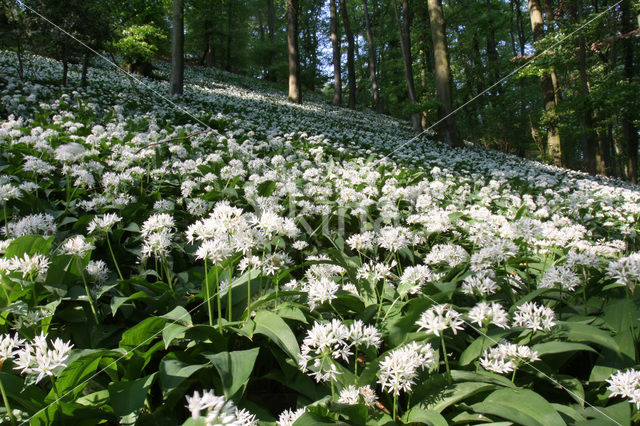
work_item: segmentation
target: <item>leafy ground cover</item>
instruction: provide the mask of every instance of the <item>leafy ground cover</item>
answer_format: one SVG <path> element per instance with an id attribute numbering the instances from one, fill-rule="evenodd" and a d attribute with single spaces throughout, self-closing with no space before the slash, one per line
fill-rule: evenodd
<path id="1" fill-rule="evenodd" d="M 220 424 L 423 423 L 439 425 L 502 422 L 530 425 L 583 424 L 629 424 L 638 419 L 640 388 L 637 353 L 640 301 L 634 289 L 640 277 L 638 234 L 640 195 L 637 188 L 468 146 L 457 151 L 425 139 L 414 140 L 404 124 L 372 113 L 347 111 L 315 102 L 290 106 L 283 94 L 256 81 L 208 69 L 187 69 L 185 96 L 167 100 L 165 79 L 132 81 L 107 67 L 90 69 L 87 89 L 53 85 L 61 65 L 43 58 L 29 58 L 25 84 L 16 79 L 14 55 L 0 54 L 1 125 L 0 186 L 2 218 L 0 379 L 5 422 L 41 424 Z M 79 70 L 71 70 L 71 83 L 79 82 Z M 160 78 L 168 72 L 159 64 Z"/>

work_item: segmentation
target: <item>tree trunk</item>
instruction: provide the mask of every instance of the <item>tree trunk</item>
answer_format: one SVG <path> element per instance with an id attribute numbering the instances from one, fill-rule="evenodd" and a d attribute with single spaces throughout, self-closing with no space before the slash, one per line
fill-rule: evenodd
<path id="1" fill-rule="evenodd" d="M 330 12 L 330 28 L 332 47 L 333 70 L 334 74 L 334 91 L 332 105 L 336 106 L 340 106 L 342 102 L 342 93 L 341 70 L 340 38 L 338 34 L 338 27 L 335 0 L 329 0 Z"/>
<path id="2" fill-rule="evenodd" d="M 85 51 L 84 55 L 83 56 L 83 64 L 81 78 L 81 86 L 83 87 L 87 87 L 88 68 L 89 64 L 89 55 L 90 55 L 88 51 Z"/>
<path id="3" fill-rule="evenodd" d="M 588 101 L 590 95 L 586 65 L 586 52 L 584 36 L 580 33 L 578 40 L 578 64 L 579 70 L 581 91 L 584 101 L 584 109 L 581 115 L 581 126 L 582 130 L 581 141 L 583 153 L 583 165 L 585 170 L 590 174 L 594 175 L 596 172 L 596 144 L 594 138 L 593 125 L 592 120 L 593 112 Z M 583 19 L 583 0 L 578 0 L 577 7 L 578 22 L 582 25 Z"/>
<path id="4" fill-rule="evenodd" d="M 638 130 L 634 124 L 633 117 L 633 112 L 628 110 L 627 108 L 623 108 L 622 119 L 623 134 L 626 142 L 627 160 L 627 167 L 629 180 L 633 183 L 638 183 Z M 633 46 L 633 38 L 627 38 L 622 41 L 623 48 L 624 76 L 627 81 L 631 83 L 635 73 L 634 69 Z M 633 30 L 632 18 L 630 0 L 623 0 L 621 5 L 622 11 L 622 33 L 625 34 Z"/>
<path id="5" fill-rule="evenodd" d="M 455 147 L 462 146 L 455 124 L 453 113 L 451 90 L 450 65 L 447 51 L 447 47 L 444 17 L 440 0 L 428 0 L 429 11 L 431 30 L 433 42 L 433 52 L 435 63 L 435 74 L 436 96 L 440 104 L 438 111 L 438 118 L 441 122 L 439 126 L 439 132 L 441 137 L 448 144 Z"/>
<path id="6" fill-rule="evenodd" d="M 67 86 L 68 74 L 68 62 L 66 56 L 63 60 L 63 71 L 62 82 L 62 86 Z"/>
<path id="7" fill-rule="evenodd" d="M 288 96 L 290 101 L 301 104 L 302 102 L 301 89 L 300 70 L 298 40 L 298 22 L 299 4 L 298 0 L 286 0 L 287 26 L 288 59 L 289 65 L 289 73 Z"/>
<path id="8" fill-rule="evenodd" d="M 367 4 L 367 0 L 363 0 L 363 6 L 366 32 L 369 48 L 369 62 L 368 64 L 372 86 L 372 91 L 375 110 L 379 113 L 382 111 L 381 107 L 379 90 L 378 85 L 376 71 L 376 64 L 375 45 L 369 17 L 369 14 Z"/>
<path id="9" fill-rule="evenodd" d="M 492 9 L 491 0 L 486 0 L 487 8 L 487 16 L 489 19 L 489 33 L 487 37 L 487 58 L 489 66 L 489 70 L 492 75 L 493 82 L 499 82 L 499 76 L 498 53 L 495 40 L 495 29 L 492 23 L 493 21 L 491 14 L 492 14 Z M 501 87 L 499 84 L 496 88 L 499 95 L 501 91 Z"/>
<path id="10" fill-rule="evenodd" d="M 352 33 L 346 5 L 346 0 L 339 0 L 340 10 L 347 40 L 347 64 L 348 86 L 349 92 L 348 103 L 348 107 L 355 110 L 356 104 L 356 86 L 355 63 L 355 45 L 353 33 Z"/>
<path id="11" fill-rule="evenodd" d="M 403 58 L 403 62 L 408 95 L 409 100 L 413 108 L 415 108 L 417 103 L 416 99 L 413 73 L 411 55 L 410 33 L 409 32 L 410 28 L 408 4 L 408 0 L 403 0 L 403 22 L 402 24 L 397 9 L 397 1 L 394 0 L 393 6 L 396 22 L 398 29 L 401 48 Z M 417 132 L 422 132 L 422 120 L 418 112 L 412 112 L 411 115 L 412 128 Z"/>
<path id="12" fill-rule="evenodd" d="M 554 165 L 558 166 L 562 166 L 562 154 L 559 131 L 556 122 L 556 97 L 553 82 L 549 73 L 543 73 L 541 76 L 541 82 L 544 106 L 546 112 L 550 115 L 551 119 L 547 131 L 547 141 L 545 149 L 546 153 L 552 160 Z M 534 41 L 534 43 L 544 38 L 543 20 L 542 14 L 538 0 L 529 0 L 529 9 Z"/>
<path id="13" fill-rule="evenodd" d="M 18 67 L 18 71 L 19 77 L 21 81 L 24 81 L 24 66 L 23 62 L 21 36 L 21 32 L 20 28 L 18 28 L 17 37 L 17 47 Z"/>
<path id="14" fill-rule="evenodd" d="M 173 15 L 172 46 L 172 65 L 170 87 L 169 95 L 181 95 L 183 92 L 184 66 L 184 18 L 183 14 L 184 10 L 183 0 L 173 0 Z"/>
<path id="15" fill-rule="evenodd" d="M 274 43 L 275 45 L 275 9 L 273 0 L 267 0 L 267 32 L 270 45 L 267 66 L 267 81 L 276 81 L 276 74 L 273 69 L 273 67 L 275 60 L 275 52 L 276 54 Z"/>
<path id="16" fill-rule="evenodd" d="M 226 63 L 225 70 L 231 72 L 231 54 L 232 28 L 231 30 L 232 24 L 232 5 L 231 0 L 227 0 L 227 24 L 226 37 L 227 35 L 226 42 Z"/>

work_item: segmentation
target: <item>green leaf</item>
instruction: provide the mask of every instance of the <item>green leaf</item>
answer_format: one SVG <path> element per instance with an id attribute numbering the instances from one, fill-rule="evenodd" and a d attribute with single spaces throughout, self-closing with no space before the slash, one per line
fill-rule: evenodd
<path id="1" fill-rule="evenodd" d="M 503 388 L 492 393 L 482 402 L 474 404 L 471 407 L 474 411 L 483 414 L 495 415 L 522 425 L 529 426 L 561 426 L 566 424 L 562 418 L 550 403 L 537 393 L 527 389 L 522 389 L 518 390 L 507 388 Z"/>
<path id="2" fill-rule="evenodd" d="M 162 336 L 166 350 L 169 347 L 173 340 L 177 338 L 184 338 L 185 331 L 189 328 L 185 326 L 180 324 L 171 323 L 167 323 L 162 332 Z"/>
<path id="3" fill-rule="evenodd" d="M 613 338 L 610 333 L 599 328 L 588 324 L 568 322 L 559 322 L 558 327 L 560 328 L 559 332 L 560 336 L 565 337 L 569 340 L 578 342 L 583 341 L 594 343 L 604 347 L 612 349 L 619 353 L 619 347 L 617 342 Z"/>
<path id="4" fill-rule="evenodd" d="M 481 336 L 477 338 L 464 350 L 460 356 L 459 363 L 461 365 L 467 365 L 479 357 L 485 349 L 492 346 L 506 336 L 512 332 L 508 330 L 496 329 L 490 329 L 485 336 Z"/>
<path id="5" fill-rule="evenodd" d="M 174 355 L 170 354 L 160 362 L 159 371 L 159 378 L 160 386 L 162 390 L 164 398 L 166 398 L 168 394 L 179 386 L 183 382 L 187 379 L 194 373 L 199 370 L 208 366 L 210 364 L 196 364 L 190 365 L 171 357 Z"/>
<path id="6" fill-rule="evenodd" d="M 497 385 L 481 382 L 462 382 L 454 383 L 444 388 L 433 389 L 428 393 L 420 404 L 423 408 L 435 413 L 440 413 L 448 407 L 473 395 L 495 389 Z"/>
<path id="7" fill-rule="evenodd" d="M 112 315 L 114 316 L 118 310 L 124 303 L 136 300 L 145 300 L 154 299 L 150 295 L 143 291 L 139 291 L 137 292 L 125 297 L 116 296 L 112 297 L 111 306 Z"/>
<path id="8" fill-rule="evenodd" d="M 423 409 L 419 407 L 412 407 L 403 417 L 403 421 L 406 423 L 420 423 L 429 425 L 434 426 L 447 426 L 448 424 L 447 420 L 443 416 L 438 413 L 434 411 L 428 410 Z"/>
<path id="9" fill-rule="evenodd" d="M 166 319 L 157 317 L 150 317 L 145 319 L 133 327 L 123 333 L 119 346 L 126 349 L 131 350 L 138 347 L 144 347 L 148 345 L 153 341 L 155 337 L 159 335 L 163 329 L 167 321 Z"/>
<path id="10" fill-rule="evenodd" d="M 260 310 L 253 319 L 256 325 L 253 333 L 266 335 L 273 341 L 295 361 L 297 362 L 298 356 L 300 352 L 299 346 L 295 336 L 288 325 L 281 317 L 270 311 Z"/>
<path id="11" fill-rule="evenodd" d="M 587 351 L 597 353 L 593 348 L 587 345 L 580 343 L 557 341 L 552 341 L 550 342 L 546 342 L 534 345 L 532 349 L 538 352 L 539 355 L 554 354 L 569 352 L 580 351 Z"/>
<path id="12" fill-rule="evenodd" d="M 55 380 L 55 389 L 52 389 L 47 396 L 46 401 L 50 402 L 57 399 L 56 389 L 59 395 L 64 395 L 71 392 L 71 394 L 62 399 L 64 400 L 75 399 L 87 384 L 86 379 L 90 377 L 98 368 L 105 351 L 99 351 L 90 353 L 75 360 L 69 363 Z"/>
<path id="13" fill-rule="evenodd" d="M 17 238 L 12 241 L 6 249 L 4 257 L 8 259 L 15 257 L 21 257 L 25 254 L 32 255 L 39 253 L 40 254 L 49 255 L 54 237 L 53 236 L 45 238 L 37 235 L 26 235 Z"/>
<path id="14" fill-rule="evenodd" d="M 221 378 L 225 396 L 229 399 L 246 383 L 250 376 L 259 352 L 259 347 L 247 350 L 228 352 L 223 352 L 215 354 L 203 354 L 204 357 L 211 361 L 218 372 Z"/>
<path id="15" fill-rule="evenodd" d="M 158 372 L 132 381 L 116 382 L 110 384 L 108 388 L 110 403 L 115 415 L 122 417 L 130 414 L 139 412 L 143 407 L 149 390 Z"/>
<path id="16" fill-rule="evenodd" d="M 164 315 L 159 317 L 172 321 L 174 323 L 179 323 L 187 326 L 192 325 L 192 321 L 191 317 L 189 313 L 185 308 L 181 306 L 177 306 L 176 308 Z"/>

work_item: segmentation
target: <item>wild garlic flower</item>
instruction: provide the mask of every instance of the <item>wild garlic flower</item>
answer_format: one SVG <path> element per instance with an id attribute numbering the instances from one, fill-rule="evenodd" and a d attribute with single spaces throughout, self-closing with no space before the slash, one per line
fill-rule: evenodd
<path id="1" fill-rule="evenodd" d="M 311 311 L 315 310 L 316 307 L 326 302 L 332 303 L 330 302 L 336 298 L 337 298 L 336 294 L 340 287 L 333 279 L 326 277 L 322 277 L 318 278 L 313 278 L 308 280 L 303 286 L 302 290 L 307 293 L 307 302 Z"/>
<path id="2" fill-rule="evenodd" d="M 549 331 L 555 324 L 555 314 L 552 309 L 538 304 L 534 302 L 526 302 L 518 307 L 514 314 L 512 326 L 516 327 L 519 326 L 528 328 L 534 331 Z"/>
<path id="3" fill-rule="evenodd" d="M 637 409 L 640 410 L 640 371 L 633 369 L 623 371 L 618 371 L 617 373 L 613 374 L 606 380 L 609 385 L 607 389 L 611 392 L 609 398 L 620 396 L 628 399 L 630 403 L 635 404 Z"/>
<path id="4" fill-rule="evenodd" d="M 37 373 L 36 384 L 45 376 L 53 376 L 56 369 L 66 367 L 65 361 L 68 357 L 73 346 L 70 342 L 65 342 L 58 338 L 50 344 L 54 347 L 50 349 L 46 336 L 43 332 L 42 334 L 34 338 L 33 342 L 27 343 L 15 352 L 16 357 L 14 360 L 15 367 L 20 370 L 24 374 L 33 374 Z"/>
<path id="5" fill-rule="evenodd" d="M 46 214 L 39 213 L 39 214 L 25 216 L 16 222 L 9 222 L 7 226 L 8 228 L 8 236 L 5 227 L 0 228 L 4 235 L 15 238 L 27 235 L 39 235 L 48 236 L 55 235 L 57 228 L 53 216 Z"/>
<path id="6" fill-rule="evenodd" d="M 304 407 L 294 411 L 294 410 L 290 409 L 286 410 L 281 413 L 280 414 L 276 422 L 277 426 L 293 426 L 297 419 L 301 417 L 305 413 L 305 409 Z"/>
<path id="7" fill-rule="evenodd" d="M 436 265 L 442 263 L 448 264 L 452 268 L 456 267 L 456 266 L 469 260 L 469 255 L 462 247 L 454 244 L 437 244 L 432 247 L 430 253 L 425 258 L 424 263 L 428 265 Z"/>
<path id="8" fill-rule="evenodd" d="M 349 336 L 355 346 L 361 346 L 379 348 L 382 342 L 382 336 L 375 326 L 369 325 L 365 325 L 361 320 L 357 319 L 349 326 Z"/>
<path id="9" fill-rule="evenodd" d="M 576 273 L 571 270 L 568 266 L 553 266 L 546 271 L 538 285 L 538 288 L 551 288 L 558 287 L 570 291 L 574 291 L 576 287 L 580 285 L 580 279 Z"/>
<path id="10" fill-rule="evenodd" d="M 191 418 L 195 420 L 203 419 L 206 426 L 222 425 L 251 426 L 259 424 L 254 415 L 244 410 L 239 410 L 232 401 L 228 401 L 222 396 L 216 396 L 213 390 L 206 390 L 201 395 L 196 390 L 192 396 L 186 396 L 187 406 L 191 414 Z"/>
<path id="11" fill-rule="evenodd" d="M 169 233 L 173 233 L 175 222 L 172 216 L 163 212 L 158 214 L 153 214 L 142 224 L 141 234 L 145 239 L 153 234 L 162 233 L 166 234 Z"/>
<path id="12" fill-rule="evenodd" d="M 346 241 L 350 248 L 353 250 L 361 252 L 373 249 L 374 245 L 375 234 L 371 231 L 366 231 L 360 234 L 355 234 L 348 238 Z"/>
<path id="13" fill-rule="evenodd" d="M 8 183 L 0 185 L 0 200 L 4 203 L 12 199 L 19 199 L 22 195 L 20 190 L 16 187 Z"/>
<path id="14" fill-rule="evenodd" d="M 435 281 L 441 278 L 440 274 L 433 273 L 427 265 L 417 265 L 415 266 L 410 266 L 404 269 L 398 287 L 398 291 L 402 294 L 418 294 L 421 290 L 426 281 Z"/>
<path id="15" fill-rule="evenodd" d="M 121 221 L 123 219 L 115 213 L 107 213 L 100 217 L 96 216 L 89 222 L 87 230 L 89 234 L 96 232 L 108 233 L 113 226 Z"/>
<path id="16" fill-rule="evenodd" d="M 370 261 L 359 268 L 356 276 L 358 280 L 368 280 L 374 282 L 379 281 L 379 280 L 392 277 L 391 269 L 396 266 L 396 262 L 394 261 L 387 265 L 387 264 L 376 262 Z"/>
<path id="17" fill-rule="evenodd" d="M 303 372 L 312 371 L 308 374 L 318 382 L 323 382 L 331 380 L 335 380 L 337 375 L 342 373 L 338 371 L 333 359 L 342 359 L 346 361 L 352 355 L 351 348 L 349 328 L 338 319 L 334 319 L 329 323 L 320 323 L 316 322 L 303 341 L 301 348 L 301 353 L 299 357 L 298 364 Z"/>
<path id="18" fill-rule="evenodd" d="M 62 253 L 65 254 L 82 258 L 89 252 L 96 247 L 90 242 L 82 235 L 75 235 L 77 236 L 67 239 L 61 248 Z"/>
<path id="19" fill-rule="evenodd" d="M 617 283 L 627 286 L 631 291 L 633 293 L 638 282 L 640 282 L 640 251 L 627 256 L 619 259 L 619 260 L 610 262 L 607 268 L 607 276 L 615 279 Z"/>
<path id="20" fill-rule="evenodd" d="M 422 314 L 420 318 L 415 324 L 419 326 L 418 331 L 425 329 L 428 334 L 434 334 L 440 337 L 440 333 L 450 328 L 456 335 L 458 330 L 462 330 L 464 322 L 461 317 L 463 316 L 453 309 L 450 305 L 441 304 L 439 305 L 434 305 Z"/>
<path id="21" fill-rule="evenodd" d="M 495 347 L 489 348 L 485 350 L 480 362 L 484 369 L 500 374 L 510 373 L 523 364 L 532 362 L 540 359 L 537 352 L 532 350 L 527 346 L 508 343 L 502 343 Z"/>
<path id="22" fill-rule="evenodd" d="M 380 246 L 394 253 L 413 244 L 414 239 L 414 235 L 408 228 L 402 227 L 386 226 L 379 230 L 377 239 L 376 240 Z"/>
<path id="23" fill-rule="evenodd" d="M 214 265 L 219 265 L 231 255 L 234 254 L 225 240 L 216 238 L 204 241 L 196 252 L 196 259 L 206 260 Z"/>
<path id="24" fill-rule="evenodd" d="M 356 405 L 362 403 L 369 407 L 373 407 L 377 401 L 377 397 L 374 390 L 368 385 L 360 387 L 357 387 L 353 385 L 350 385 L 342 389 L 339 396 L 338 403 L 350 405 Z"/>
<path id="25" fill-rule="evenodd" d="M 86 272 L 89 276 L 94 282 L 99 284 L 105 282 L 108 276 L 109 272 L 107 265 L 104 261 L 100 260 L 95 261 L 91 260 L 88 263 L 85 269 Z"/>
<path id="26" fill-rule="evenodd" d="M 9 260 L 9 266 L 12 271 L 20 272 L 22 274 L 22 278 L 27 278 L 35 280 L 37 282 L 42 282 L 45 280 L 50 262 L 46 256 L 39 254 L 29 255 L 25 253 L 22 257 L 14 257 Z"/>
<path id="27" fill-rule="evenodd" d="M 153 256 L 157 258 L 161 258 L 166 257 L 169 253 L 173 235 L 169 232 L 154 232 L 147 236 L 144 241 L 141 251 L 142 258 L 145 259 Z"/>
<path id="28" fill-rule="evenodd" d="M 380 363 L 379 376 L 378 382 L 381 386 L 383 391 L 386 389 L 395 396 L 399 395 L 400 391 L 410 392 L 411 391 L 420 370 L 433 370 L 436 366 L 436 353 L 429 343 L 422 343 L 412 342 L 389 352 Z"/>
<path id="29" fill-rule="evenodd" d="M 24 344 L 24 340 L 19 338 L 18 334 L 16 332 L 12 338 L 9 334 L 3 334 L 0 338 L 0 369 L 4 361 L 8 359 L 12 359 L 17 353 L 17 348 L 23 344 Z"/>
<path id="30" fill-rule="evenodd" d="M 482 301 L 477 304 L 471 309 L 467 315 L 469 319 L 480 327 L 484 328 L 492 324 L 504 329 L 508 327 L 508 314 L 499 303 L 495 302 L 487 303 L 489 302 Z"/>
<path id="31" fill-rule="evenodd" d="M 495 276 L 493 270 L 483 270 L 468 276 L 463 281 L 461 288 L 461 292 L 464 294 L 484 298 L 487 296 L 494 294 L 498 291 L 498 286 L 494 280 Z"/>

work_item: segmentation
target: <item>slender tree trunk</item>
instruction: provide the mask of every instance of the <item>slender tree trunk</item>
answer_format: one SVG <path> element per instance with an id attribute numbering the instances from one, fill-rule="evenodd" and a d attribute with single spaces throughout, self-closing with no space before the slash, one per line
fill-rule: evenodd
<path id="1" fill-rule="evenodd" d="M 622 115 L 622 125 L 624 137 L 626 142 L 627 159 L 627 167 L 629 180 L 633 183 L 638 183 L 638 130 L 634 124 L 634 120 L 633 112 L 624 107 Z M 628 82 L 632 82 L 635 73 L 634 66 L 633 38 L 627 38 L 622 41 L 623 48 L 624 76 Z M 625 34 L 633 30 L 633 25 L 630 0 L 624 0 L 621 4 L 622 12 L 622 33 Z"/>
<path id="2" fill-rule="evenodd" d="M 493 25 L 492 9 L 491 0 L 486 0 L 487 8 L 487 16 L 489 19 L 489 33 L 487 37 L 487 56 L 489 67 L 490 72 L 492 76 L 493 81 L 496 82 L 499 80 L 499 76 L 498 53 L 495 40 L 495 29 Z M 501 87 L 497 86 L 497 91 L 499 95 L 501 91 Z"/>
<path id="3" fill-rule="evenodd" d="M 335 0 L 329 0 L 330 12 L 330 28 L 332 47 L 333 70 L 334 74 L 334 91 L 332 105 L 336 106 L 340 106 L 342 102 L 342 92 L 341 67 L 340 38 L 338 34 L 338 27 Z"/>
<path id="4" fill-rule="evenodd" d="M 410 22 L 408 22 L 409 15 L 408 6 L 408 0 L 403 0 L 403 9 L 404 31 L 397 9 L 398 9 L 396 0 L 394 0 L 393 6 L 396 22 L 398 29 L 403 59 L 403 63 L 407 87 L 408 97 L 412 107 L 416 107 L 417 102 L 415 94 L 415 90 L 413 73 L 411 55 L 410 32 Z M 412 112 L 411 116 L 412 128 L 417 132 L 422 132 L 422 120 L 418 112 Z"/>
<path id="5" fill-rule="evenodd" d="M 231 53 L 232 31 L 232 0 L 227 0 L 227 14 L 226 47 L 226 65 L 225 67 L 226 71 L 231 71 L 232 67 L 231 66 Z"/>
<path id="6" fill-rule="evenodd" d="M 543 73 L 541 76 L 541 82 L 544 106 L 546 111 L 551 117 L 550 124 L 548 125 L 547 134 L 546 152 L 556 166 L 562 166 L 562 154 L 559 131 L 556 122 L 556 97 L 553 82 L 549 73 Z M 543 20 L 542 14 L 538 0 L 529 0 L 529 9 L 533 35 L 535 43 L 544 38 Z"/>
<path id="7" fill-rule="evenodd" d="M 273 67 L 275 60 L 275 52 L 276 54 L 274 43 L 275 45 L 275 9 L 273 0 L 267 0 L 267 32 L 270 45 L 269 47 L 269 51 L 267 67 L 267 80 L 272 81 L 276 81 L 276 75 L 273 69 Z"/>
<path id="8" fill-rule="evenodd" d="M 68 61 L 66 57 L 64 57 L 63 60 L 63 71 L 62 82 L 62 86 L 67 86 L 68 78 Z"/>
<path id="9" fill-rule="evenodd" d="M 298 0 L 286 0 L 287 24 L 288 57 L 289 67 L 288 97 L 290 101 L 301 104 L 302 103 L 299 56 L 298 41 L 298 21 L 299 5 Z"/>
<path id="10" fill-rule="evenodd" d="M 581 94 L 584 100 L 584 109 L 581 115 L 581 126 L 582 130 L 581 141 L 583 153 L 583 165 L 585 170 L 593 176 L 596 172 L 596 143 L 594 139 L 593 124 L 593 111 L 588 102 L 590 94 L 586 66 L 586 52 L 584 36 L 580 33 L 578 40 L 578 65 L 579 69 Z M 577 10 L 578 22 L 582 25 L 583 19 L 583 0 L 577 0 Z"/>
<path id="11" fill-rule="evenodd" d="M 347 64 L 348 86 L 349 92 L 348 103 L 348 107 L 355 110 L 356 104 L 356 86 L 355 63 L 355 45 L 353 33 L 352 33 L 346 5 L 346 0 L 339 0 L 340 10 L 347 40 Z"/>
<path id="12" fill-rule="evenodd" d="M 447 51 L 447 47 L 444 17 L 440 0 L 428 0 L 429 11 L 431 30 L 433 42 L 433 52 L 435 63 L 435 73 L 436 95 L 437 99 L 440 103 L 438 114 L 438 118 L 443 121 L 440 124 L 440 134 L 444 141 L 448 144 L 455 147 L 462 145 L 454 122 L 451 89 L 450 66 Z"/>
<path id="13" fill-rule="evenodd" d="M 369 14 L 367 4 L 367 0 L 363 0 L 363 4 L 365 23 L 366 32 L 369 50 L 369 64 L 368 62 L 372 87 L 372 92 L 375 110 L 379 113 L 382 111 L 381 107 L 379 90 L 378 85 L 376 71 L 376 64 L 375 45 L 369 17 Z"/>
<path id="14" fill-rule="evenodd" d="M 83 87 L 87 87 L 87 81 L 88 73 L 89 61 L 90 55 L 88 51 L 86 51 L 83 56 L 83 64 L 81 78 L 81 86 Z"/>
<path id="15" fill-rule="evenodd" d="M 181 95 L 183 92 L 184 66 L 184 9 L 183 0 L 173 0 L 173 14 L 172 47 L 172 68 L 169 95 Z"/>

